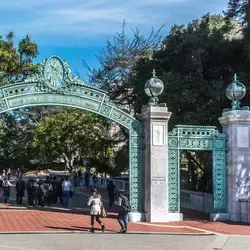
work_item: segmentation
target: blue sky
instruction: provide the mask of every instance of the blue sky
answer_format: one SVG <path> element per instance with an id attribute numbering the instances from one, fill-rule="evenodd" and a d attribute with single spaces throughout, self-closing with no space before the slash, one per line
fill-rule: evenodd
<path id="1" fill-rule="evenodd" d="M 174 23 L 181 24 L 185 24 L 194 19 L 198 18 L 207 12 L 216 13 L 220 13 L 226 9 L 228 0 L 125 0 L 24 0 L 0 0 L 0 28 L 1 34 L 5 34 L 12 29 L 15 33 L 18 40 L 28 33 L 39 46 L 40 54 L 37 60 L 40 61 L 52 55 L 57 55 L 68 61 L 73 72 L 79 72 L 87 80 L 86 70 L 81 63 L 83 58 L 91 67 L 98 67 L 98 63 L 95 56 L 105 45 L 106 39 L 112 37 L 112 35 L 121 30 L 121 26 L 124 19 L 126 20 L 128 30 L 138 28 L 146 34 L 150 31 L 152 27 L 158 28 L 164 23 L 166 24 L 162 34 L 167 35 L 169 29 Z"/>

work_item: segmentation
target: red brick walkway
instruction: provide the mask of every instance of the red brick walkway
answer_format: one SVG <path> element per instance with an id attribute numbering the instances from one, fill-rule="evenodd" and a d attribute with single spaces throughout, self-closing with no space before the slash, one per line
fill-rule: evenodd
<path id="1" fill-rule="evenodd" d="M 56 212 L 41 211 L 29 210 L 21 210 L 21 211 L 6 209 L 2 209 L 0 212 L 0 232 L 18 232 L 23 231 L 27 232 L 42 231 L 88 231 L 90 225 L 89 220 L 89 216 L 77 214 Z M 146 225 L 142 223 L 129 223 L 129 232 L 158 232 L 175 233 L 198 234 L 204 233 L 198 230 L 181 227 L 175 227 L 163 225 Z M 115 232 L 121 230 L 115 218 L 106 218 L 102 220 L 105 223 L 107 231 Z M 100 228 L 97 224 L 95 228 Z"/>
<path id="2" fill-rule="evenodd" d="M 72 232 L 74 231 L 85 232 L 89 231 L 90 224 L 90 220 L 88 215 L 65 212 L 42 211 L 26 209 L 28 210 L 22 210 L 0 209 L 0 233 L 9 232 L 36 232 L 67 231 Z M 250 225 L 246 224 L 226 222 L 213 222 L 205 220 L 186 220 L 182 222 L 156 223 L 129 223 L 129 232 L 151 232 L 177 234 L 205 234 L 209 232 L 215 232 L 213 233 L 232 235 L 234 234 L 239 235 L 250 235 Z M 103 221 L 105 223 L 107 231 L 116 232 L 120 230 L 120 227 L 116 219 L 114 214 L 109 214 L 109 218 L 104 218 Z M 99 227 L 96 223 L 97 230 Z"/>

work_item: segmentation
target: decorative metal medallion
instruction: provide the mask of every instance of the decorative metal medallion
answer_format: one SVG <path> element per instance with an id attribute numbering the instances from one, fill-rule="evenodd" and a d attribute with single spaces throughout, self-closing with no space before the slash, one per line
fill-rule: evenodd
<path id="1" fill-rule="evenodd" d="M 56 89 L 62 84 L 64 77 L 64 67 L 62 62 L 60 58 L 55 56 L 54 56 L 52 57 L 51 57 L 46 61 L 44 71 L 44 75 L 46 79 L 48 84 L 51 88 Z"/>

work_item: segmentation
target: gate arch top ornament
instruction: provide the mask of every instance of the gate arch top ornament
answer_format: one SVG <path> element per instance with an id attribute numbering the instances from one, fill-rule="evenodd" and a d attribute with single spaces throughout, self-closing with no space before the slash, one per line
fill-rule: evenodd
<path id="1" fill-rule="evenodd" d="M 141 211 L 141 161 L 140 157 L 141 135 L 141 123 L 129 114 L 119 109 L 110 99 L 106 92 L 86 83 L 80 79 L 72 75 L 68 63 L 57 56 L 52 56 L 39 64 L 39 72 L 27 77 L 22 81 L 0 86 L 0 113 L 1 113 L 20 108 L 36 106 L 52 105 L 74 107 L 95 113 L 107 118 L 119 124 L 127 129 L 129 133 L 129 146 L 130 186 L 130 198 L 132 209 L 135 211 Z"/>

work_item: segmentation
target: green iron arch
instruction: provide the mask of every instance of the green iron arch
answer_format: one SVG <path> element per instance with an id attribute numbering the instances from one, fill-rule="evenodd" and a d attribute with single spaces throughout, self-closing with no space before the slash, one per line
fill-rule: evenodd
<path id="1" fill-rule="evenodd" d="M 53 56 L 40 63 L 39 68 L 39 73 L 27 77 L 22 81 L 6 85 L 0 86 L 0 113 L 7 112 L 16 109 L 26 107 L 49 105 L 65 106 L 77 108 L 95 113 L 113 121 L 126 128 L 129 134 L 129 160 L 130 182 L 130 200 L 133 211 L 141 211 L 141 148 L 141 123 L 132 116 L 118 108 L 110 99 L 106 92 L 97 88 L 86 84 L 78 78 L 72 76 L 71 71 L 67 62 L 56 56 Z"/>

